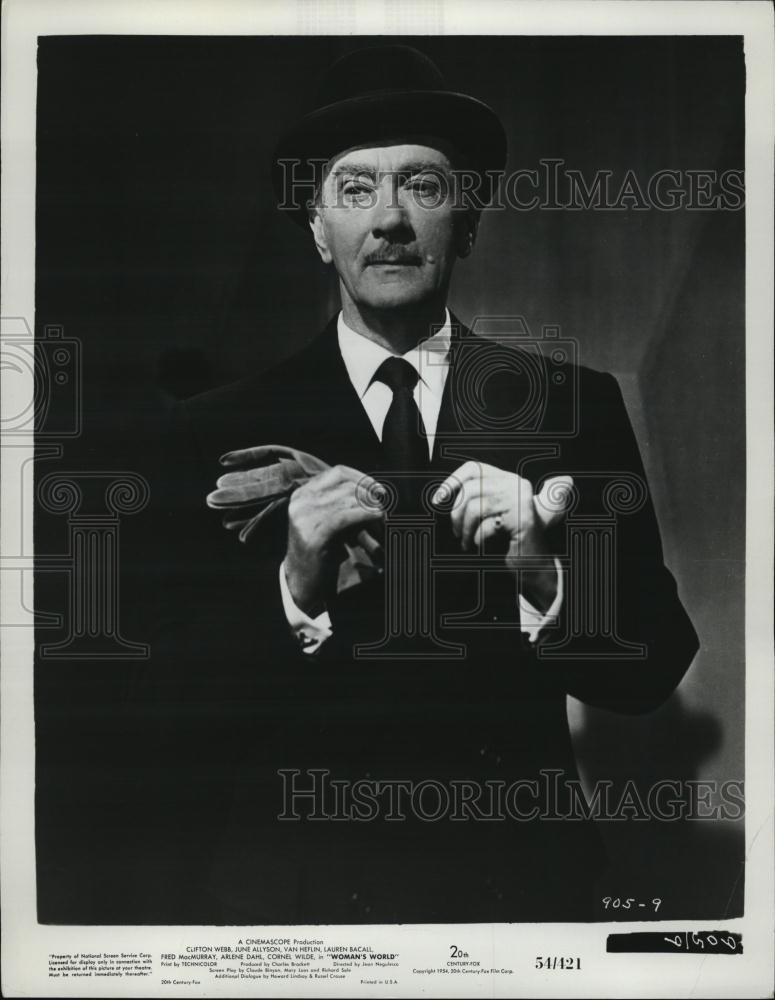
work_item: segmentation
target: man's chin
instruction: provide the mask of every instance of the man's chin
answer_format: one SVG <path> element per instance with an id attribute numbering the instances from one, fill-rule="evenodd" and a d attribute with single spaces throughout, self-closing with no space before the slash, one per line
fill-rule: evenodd
<path id="1" fill-rule="evenodd" d="M 374 310 L 402 310 L 420 307 L 429 303 L 435 298 L 434 292 L 426 288 L 408 286 L 397 283 L 390 283 L 375 289 L 369 289 L 369 293 L 362 298 L 363 304 Z"/>

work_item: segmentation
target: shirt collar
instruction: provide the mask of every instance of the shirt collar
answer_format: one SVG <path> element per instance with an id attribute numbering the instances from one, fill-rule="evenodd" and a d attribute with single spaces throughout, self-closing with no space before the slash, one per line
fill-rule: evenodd
<path id="1" fill-rule="evenodd" d="M 379 366 L 388 358 L 394 355 L 390 351 L 353 330 L 345 322 L 340 311 L 337 323 L 339 347 L 350 379 L 360 398 L 365 395 Z M 451 321 L 449 311 L 445 309 L 444 325 L 433 335 L 402 356 L 408 362 L 417 370 L 423 385 L 440 398 L 442 394 L 449 364 L 449 351 L 451 339 Z"/>

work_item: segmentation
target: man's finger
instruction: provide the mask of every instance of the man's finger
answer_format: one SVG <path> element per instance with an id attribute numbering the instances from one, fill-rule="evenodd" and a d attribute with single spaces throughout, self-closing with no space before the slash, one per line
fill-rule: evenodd
<path id="1" fill-rule="evenodd" d="M 345 535 L 343 539 L 345 546 L 351 553 L 360 549 L 376 568 L 384 568 L 384 548 L 365 527 L 357 531 L 357 527 Z"/>
<path id="2" fill-rule="evenodd" d="M 533 498 L 536 514 L 546 529 L 563 520 L 572 503 L 574 494 L 574 482 L 572 476 L 556 476 L 548 479 L 543 485 L 539 494 Z"/>
<path id="3" fill-rule="evenodd" d="M 384 565 L 384 549 L 380 542 L 374 538 L 372 534 L 364 529 L 358 532 L 356 539 L 358 543 L 372 560 L 378 565 Z"/>
<path id="4" fill-rule="evenodd" d="M 472 543 L 475 549 L 482 547 L 491 539 L 503 534 L 503 527 L 497 523 L 495 515 L 489 515 L 480 521 L 473 535 Z"/>
<path id="5" fill-rule="evenodd" d="M 473 461 L 468 461 L 453 472 L 439 485 L 432 498 L 432 504 L 450 504 L 466 482 L 475 479 L 480 479 L 483 474 L 483 468 L 481 464 Z"/>
<path id="6" fill-rule="evenodd" d="M 450 514 L 451 525 L 454 534 L 462 539 L 465 529 L 466 521 L 475 516 L 484 493 L 484 483 L 480 480 L 470 479 L 463 483 L 456 497 Z"/>
<path id="7" fill-rule="evenodd" d="M 504 505 L 501 499 L 490 494 L 482 493 L 471 498 L 465 507 L 462 520 L 461 541 L 461 546 L 465 552 L 475 543 L 474 538 L 478 527 L 487 519 L 503 510 Z"/>

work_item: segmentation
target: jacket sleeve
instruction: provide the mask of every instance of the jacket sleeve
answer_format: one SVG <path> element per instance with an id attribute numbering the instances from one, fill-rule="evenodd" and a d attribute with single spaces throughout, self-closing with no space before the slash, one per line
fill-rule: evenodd
<path id="1" fill-rule="evenodd" d="M 581 412 L 584 416 L 584 468 L 575 475 L 579 501 L 563 526 L 567 568 L 565 599 L 557 632 L 561 637 L 559 648 L 542 647 L 538 655 L 562 670 L 567 692 L 591 705 L 632 714 L 646 712 L 660 705 L 676 688 L 699 648 L 698 638 L 679 597 L 674 578 L 664 564 L 660 532 L 636 439 L 616 380 L 611 375 L 595 376 L 597 384 L 588 388 Z"/>
<path id="2" fill-rule="evenodd" d="M 283 515 L 277 516 L 262 534 L 260 544 L 244 545 L 222 526 L 219 514 L 205 505 L 219 472 L 218 454 L 191 416 L 185 402 L 174 406 L 151 461 L 153 561 L 156 571 L 147 582 L 148 627 L 152 650 L 147 669 L 149 686 L 154 698 L 176 705 L 247 704 L 285 698 L 304 666 L 304 657 L 284 615 L 277 576 L 283 554 L 286 529 Z"/>

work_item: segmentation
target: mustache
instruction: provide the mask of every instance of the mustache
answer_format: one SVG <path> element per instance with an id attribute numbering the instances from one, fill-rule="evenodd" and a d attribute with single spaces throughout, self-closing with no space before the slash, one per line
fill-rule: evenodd
<path id="1" fill-rule="evenodd" d="M 423 262 L 422 255 L 403 246 L 389 246 L 368 253 L 364 258 L 365 266 L 369 266 L 377 264 L 400 264 L 420 266 Z"/>

